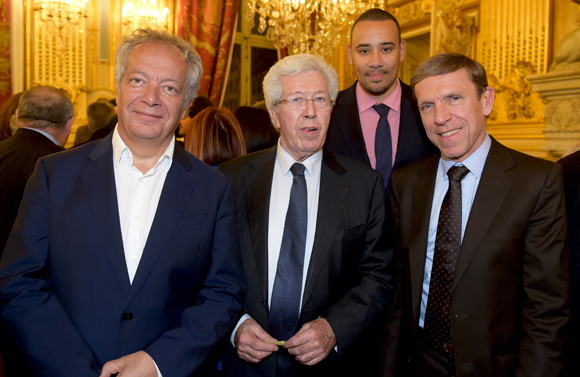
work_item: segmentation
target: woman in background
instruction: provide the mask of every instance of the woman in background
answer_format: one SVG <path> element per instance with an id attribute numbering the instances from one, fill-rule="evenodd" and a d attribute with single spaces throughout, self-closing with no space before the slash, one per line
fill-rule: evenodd
<path id="1" fill-rule="evenodd" d="M 226 108 L 222 108 L 208 107 L 196 115 L 189 123 L 185 124 L 185 149 L 209 165 L 215 167 L 222 163 L 246 154 L 246 147 L 242 131 L 238 122 L 232 112 Z"/>
<path id="2" fill-rule="evenodd" d="M 10 96 L 0 107 L 0 140 L 3 140 L 11 136 L 14 132 L 16 128 L 14 117 L 15 112 L 18 109 L 19 99 L 22 93 L 22 92 Z"/>

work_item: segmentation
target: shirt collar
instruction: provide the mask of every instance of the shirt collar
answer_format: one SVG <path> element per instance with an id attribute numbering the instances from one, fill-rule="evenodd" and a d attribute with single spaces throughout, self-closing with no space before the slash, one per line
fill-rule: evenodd
<path id="1" fill-rule="evenodd" d="M 118 132 L 118 127 L 115 127 L 113 133 L 112 141 L 113 147 L 113 153 L 114 163 L 117 168 L 123 156 L 128 156 L 127 162 L 128 160 L 129 165 L 133 165 L 133 154 L 125 143 L 122 138 Z M 174 154 L 175 142 L 175 136 L 173 136 L 169 144 L 162 155 L 160 157 L 156 165 L 156 168 L 164 158 L 168 158 L 170 163 Z"/>
<path id="2" fill-rule="evenodd" d="M 49 133 L 40 129 L 29 127 L 21 127 L 19 128 L 25 129 L 32 130 L 37 132 L 41 134 L 47 138 L 55 144 L 59 146 L 61 146 L 53 136 Z"/>
<path id="3" fill-rule="evenodd" d="M 396 86 L 394 90 L 381 102 L 389 107 L 393 111 L 398 112 L 400 111 L 402 92 L 402 88 L 399 80 L 397 77 L 396 82 Z M 375 100 L 366 93 L 359 82 L 357 82 L 356 87 L 356 95 L 359 112 L 364 112 L 368 110 L 378 102 Z"/>
<path id="4" fill-rule="evenodd" d="M 278 142 L 277 151 L 277 158 L 281 168 L 284 175 L 287 175 L 289 171 L 293 164 L 297 162 L 289 153 L 284 150 L 281 146 L 280 138 Z M 306 171 L 311 177 L 316 175 L 319 171 L 321 165 L 322 157 L 322 150 L 320 150 L 307 158 L 307 159 L 299 163 L 304 164 Z"/>
<path id="5" fill-rule="evenodd" d="M 452 166 L 457 165 L 463 165 L 467 167 L 474 176 L 478 179 L 481 177 L 482 171 L 491 146 L 491 139 L 487 132 L 485 138 L 482 144 L 475 152 L 462 162 L 458 163 L 451 161 L 440 159 L 441 167 L 442 167 L 441 171 L 443 175 L 444 179 L 448 179 L 447 176 L 447 172 Z"/>

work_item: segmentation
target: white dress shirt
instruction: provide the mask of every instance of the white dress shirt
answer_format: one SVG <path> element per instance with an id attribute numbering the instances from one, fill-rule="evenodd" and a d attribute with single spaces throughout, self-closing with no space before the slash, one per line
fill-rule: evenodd
<path id="1" fill-rule="evenodd" d="M 472 205 L 491 144 L 490 136 L 486 134 L 485 140 L 482 144 L 474 153 L 461 163 L 456 163 L 442 159 L 439 162 L 431 211 L 429 227 L 428 241 L 424 274 L 423 288 L 420 311 L 419 326 L 424 327 L 425 314 L 427 305 L 431 273 L 434 257 L 435 243 L 437 231 L 439 215 L 442 203 L 449 186 L 447 172 L 453 165 L 465 165 L 470 171 L 461 182 L 462 194 L 462 216 L 461 239 L 463 239 L 463 235 L 466 227 Z"/>
<path id="2" fill-rule="evenodd" d="M 113 147 L 114 173 L 122 237 L 125 257 L 129 278 L 132 284 L 154 219 L 161 194 L 167 174 L 171 166 L 175 143 L 174 136 L 154 167 L 144 174 L 133 165 L 133 155 L 119 134 L 117 126 L 114 128 L 112 141 Z M 162 377 L 161 373 L 154 360 L 158 375 Z"/>
<path id="3" fill-rule="evenodd" d="M 293 175 L 290 171 L 291 166 L 296 162 L 281 146 L 279 140 L 277 150 L 277 154 L 274 168 L 270 200 L 268 231 L 268 305 L 270 305 L 284 229 L 285 222 L 293 179 Z M 300 307 L 302 306 L 302 301 L 315 235 L 318 209 L 321 167 L 322 161 L 322 149 L 301 162 L 305 167 L 305 178 L 307 189 L 307 218 L 307 228 Z M 238 322 L 230 338 L 231 342 L 235 347 L 234 336 L 241 323 L 252 316 L 245 314 Z"/>

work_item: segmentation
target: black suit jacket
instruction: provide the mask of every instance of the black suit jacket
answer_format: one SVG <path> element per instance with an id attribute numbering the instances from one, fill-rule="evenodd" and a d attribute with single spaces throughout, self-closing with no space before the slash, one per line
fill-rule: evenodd
<path id="1" fill-rule="evenodd" d="M 302 309 L 298 327 L 321 316 L 328 321 L 336 336 L 339 354 L 345 353 L 356 336 L 369 322 L 388 300 L 393 287 L 391 275 L 392 250 L 386 242 L 385 234 L 384 186 L 379 173 L 351 159 L 324 151 L 321 172 L 317 225 L 314 243 L 304 291 Z M 242 157 L 221 165 L 219 169 L 231 178 L 235 191 L 244 275 L 248 290 L 244 302 L 244 312 L 250 314 L 269 334 L 268 317 L 268 233 L 270 197 L 276 154 L 276 146 L 269 149 Z M 226 355 L 224 365 L 225 375 L 240 376 L 275 376 L 276 359 L 280 355 L 274 354 L 257 365 L 250 365 L 240 360 L 232 347 Z M 328 358 L 314 367 L 306 367 L 296 362 L 291 368 L 294 376 L 320 375 L 334 368 L 334 362 Z"/>
<path id="2" fill-rule="evenodd" d="M 325 148 L 329 151 L 351 157 L 370 166 L 370 162 L 363 137 L 356 97 L 356 83 L 350 87 L 340 92 L 333 110 L 325 144 Z M 402 91 L 401 102 L 401 111 L 399 137 L 397 143 L 397 150 L 393 170 L 438 153 L 437 149 L 428 138 L 424 129 L 416 102 L 413 98 L 411 87 L 401 82 Z"/>
<path id="3" fill-rule="evenodd" d="M 566 207 L 569 231 L 570 259 L 570 303 L 571 303 L 569 340 L 566 359 L 564 376 L 577 376 L 580 369 L 576 358 L 580 353 L 580 151 L 561 159 L 558 163 L 562 165 L 564 173 L 564 183 L 566 199 Z"/>
<path id="4" fill-rule="evenodd" d="M 553 163 L 528 156 L 505 147 L 493 139 L 483 170 L 464 233 L 453 282 L 450 308 L 456 376 L 558 376 L 562 366 L 562 349 L 567 338 L 568 302 L 568 256 L 565 211 L 561 167 Z M 391 199 L 394 224 L 398 233 L 397 248 L 402 257 L 406 306 L 403 339 L 413 341 L 419 318 L 431 210 L 439 157 L 434 156 L 398 170 L 392 174 Z M 414 367 L 412 359 L 409 367 Z"/>
<path id="5" fill-rule="evenodd" d="M 57 145 L 40 133 L 33 130 L 19 128 L 12 136 L 0 142 L 0 258 L 3 251 L 10 232 L 15 221 L 26 183 L 31 174 L 38 159 L 44 156 L 64 150 L 61 146 Z"/>
<path id="6" fill-rule="evenodd" d="M 362 373 L 367 376 L 392 375 L 394 371 L 397 354 L 399 331 L 397 324 L 400 319 L 400 299 L 398 298 L 392 302 L 396 307 L 387 306 L 358 338 L 353 350 L 343 368 L 345 375 Z M 325 144 L 325 148 L 329 151 L 351 157 L 370 166 L 370 162 L 363 137 L 356 96 L 356 82 L 352 86 L 340 92 L 333 110 Z M 428 138 L 424 129 L 417 104 L 412 94 L 412 88 L 400 81 L 402 90 L 401 103 L 400 127 L 396 153 L 393 170 L 438 153 L 438 149 Z M 390 203 L 387 199 L 387 222 L 390 223 Z M 402 293 L 398 292 L 397 297 Z"/>

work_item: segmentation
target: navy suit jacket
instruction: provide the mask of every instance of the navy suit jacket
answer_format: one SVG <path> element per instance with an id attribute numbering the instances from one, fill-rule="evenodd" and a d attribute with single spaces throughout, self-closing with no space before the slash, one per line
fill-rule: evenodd
<path id="1" fill-rule="evenodd" d="M 166 377 L 191 376 L 207 357 L 212 347 L 227 334 L 238 317 L 244 290 L 236 225 L 234 197 L 228 179 L 177 146 L 139 266 L 131 285 L 128 277 L 121 234 L 114 174 L 112 141 L 110 136 L 103 140 L 41 159 L 27 186 L 16 223 L 0 264 L 0 309 L 10 331 L 27 356 L 30 365 L 37 376 L 96 376 L 104 362 L 141 350 L 147 351 Z"/>

